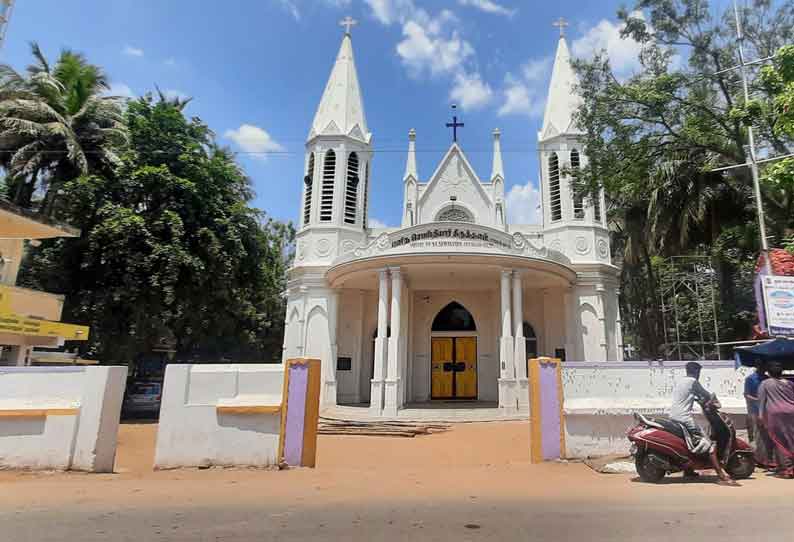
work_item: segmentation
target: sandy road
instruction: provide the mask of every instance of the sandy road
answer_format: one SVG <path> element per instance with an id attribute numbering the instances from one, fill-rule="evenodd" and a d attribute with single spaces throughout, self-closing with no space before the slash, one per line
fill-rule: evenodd
<path id="1" fill-rule="evenodd" d="M 95 475 L 52 473 L 0 473 L 0 541 L 171 541 L 436 540 L 565 540 L 588 541 L 641 540 L 792 540 L 794 483 L 759 475 L 736 488 L 719 487 L 706 480 L 692 484 L 673 478 L 661 486 L 634 482 L 629 475 L 597 475 L 581 464 L 528 464 L 528 427 L 522 423 L 457 425 L 448 433 L 413 439 L 358 437 L 321 437 L 318 468 L 284 471 L 215 469 L 151 472 L 155 425 L 124 425 L 121 433 L 117 475 Z"/>

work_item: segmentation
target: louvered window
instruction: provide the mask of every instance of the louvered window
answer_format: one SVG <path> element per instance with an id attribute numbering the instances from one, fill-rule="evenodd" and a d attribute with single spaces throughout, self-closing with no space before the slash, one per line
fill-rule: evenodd
<path id="1" fill-rule="evenodd" d="M 370 180 L 370 168 L 369 163 L 364 163 L 365 170 L 365 177 L 363 195 L 364 200 L 363 203 L 363 215 L 362 224 L 364 229 L 368 228 L 368 196 Z"/>
<path id="2" fill-rule="evenodd" d="M 562 214 L 560 188 L 560 181 L 559 160 L 556 153 L 552 153 L 549 159 L 548 165 L 549 175 L 549 192 L 550 202 L 551 220 L 556 221 L 562 219 Z"/>
<path id="3" fill-rule="evenodd" d="M 599 190 L 595 198 L 594 203 L 594 217 L 596 222 L 601 223 L 602 219 L 601 212 L 601 197 L 603 191 Z"/>
<path id="4" fill-rule="evenodd" d="M 311 153 L 309 159 L 307 173 L 304 179 L 305 184 L 304 195 L 303 224 L 305 226 L 309 224 L 311 217 L 311 207 L 313 187 L 313 179 L 315 163 L 315 157 L 314 153 Z"/>
<path id="5" fill-rule="evenodd" d="M 358 198 L 359 172 L 359 162 L 357 153 L 353 152 L 348 157 L 346 181 L 345 201 L 344 222 L 348 224 L 355 224 Z"/>
<path id="6" fill-rule="evenodd" d="M 571 189 L 573 196 L 573 208 L 574 218 L 579 219 L 583 219 L 585 215 L 583 198 L 578 189 L 577 184 L 578 174 L 580 167 L 580 156 L 578 150 L 573 150 L 570 155 L 571 173 Z"/>
<path id="7" fill-rule="evenodd" d="M 334 192 L 334 185 L 336 165 L 336 157 L 333 150 L 326 151 L 323 170 L 323 177 L 320 207 L 320 220 L 324 222 L 331 221 L 333 214 Z"/>

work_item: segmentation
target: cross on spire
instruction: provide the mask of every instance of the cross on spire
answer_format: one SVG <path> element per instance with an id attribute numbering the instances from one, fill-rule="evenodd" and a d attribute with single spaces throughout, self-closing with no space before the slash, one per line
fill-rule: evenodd
<path id="1" fill-rule="evenodd" d="M 559 28 L 560 35 L 560 39 L 561 38 L 565 36 L 565 27 L 569 26 L 569 23 L 562 17 L 561 16 L 558 20 L 553 23 L 553 27 L 554 26 Z"/>
<path id="2" fill-rule="evenodd" d="M 352 27 L 358 24 L 358 21 L 349 16 L 348 15 L 345 19 L 341 20 L 339 24 L 345 28 L 345 34 L 350 36 Z"/>
<path id="3" fill-rule="evenodd" d="M 459 123 L 457 117 L 454 113 L 453 116 L 453 123 L 446 123 L 446 127 L 453 129 L 453 142 L 457 142 L 457 128 L 466 126 L 463 122 Z M 453 113 L 457 109 L 457 104 L 452 104 Z"/>

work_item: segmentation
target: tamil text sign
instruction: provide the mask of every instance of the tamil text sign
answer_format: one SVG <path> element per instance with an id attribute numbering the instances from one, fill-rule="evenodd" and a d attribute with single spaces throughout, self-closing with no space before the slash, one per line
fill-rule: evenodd
<path id="1" fill-rule="evenodd" d="M 794 276 L 779 276 L 767 275 L 762 277 L 762 284 L 767 326 L 771 335 L 781 335 L 794 336 Z"/>

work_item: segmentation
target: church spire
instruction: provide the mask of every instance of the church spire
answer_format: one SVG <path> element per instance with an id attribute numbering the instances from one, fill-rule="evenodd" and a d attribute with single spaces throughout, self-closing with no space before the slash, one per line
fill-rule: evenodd
<path id="1" fill-rule="evenodd" d="M 501 132 L 497 127 L 493 132 L 493 157 L 491 179 L 492 182 L 499 178 L 504 179 L 504 173 L 500 142 Z"/>
<path id="2" fill-rule="evenodd" d="M 417 168 L 415 147 L 416 133 L 415 129 L 412 128 L 409 132 L 409 142 L 404 179 L 406 182 L 410 177 L 418 181 L 418 175 Z"/>
<path id="3" fill-rule="evenodd" d="M 538 138 L 542 141 L 563 134 L 578 133 L 582 132 L 573 125 L 573 116 L 581 103 L 581 97 L 574 91 L 574 87 L 579 83 L 571 62 L 571 58 L 567 43 L 563 32 L 565 23 L 558 21 L 554 26 L 560 26 L 560 34 L 549 89 L 542 128 Z"/>
<path id="4" fill-rule="evenodd" d="M 309 140 L 319 135 L 346 135 L 365 142 L 369 142 L 371 136 L 367 126 L 354 58 L 350 30 L 355 21 L 348 18 L 341 23 L 346 29 L 335 63 L 314 118 L 310 132 Z"/>

